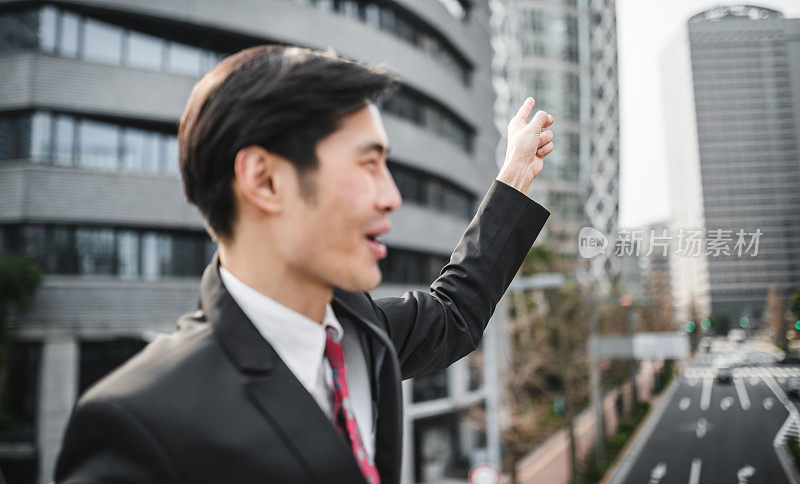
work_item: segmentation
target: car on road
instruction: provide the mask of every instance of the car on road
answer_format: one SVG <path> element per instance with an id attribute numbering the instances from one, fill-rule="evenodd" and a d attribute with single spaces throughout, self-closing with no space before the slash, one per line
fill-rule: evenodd
<path id="1" fill-rule="evenodd" d="M 732 371 L 730 367 L 725 366 L 717 367 L 716 380 L 722 383 L 728 383 L 732 381 Z"/>
<path id="2" fill-rule="evenodd" d="M 800 397 L 800 377 L 791 377 L 786 380 L 785 387 L 786 393 L 790 396 L 796 398 Z"/>
<path id="3" fill-rule="evenodd" d="M 793 352 L 782 352 L 777 359 L 777 363 L 783 365 L 800 365 L 800 354 Z"/>

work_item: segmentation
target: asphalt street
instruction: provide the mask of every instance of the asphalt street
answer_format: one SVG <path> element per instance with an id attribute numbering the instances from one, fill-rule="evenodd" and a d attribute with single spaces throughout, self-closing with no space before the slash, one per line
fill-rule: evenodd
<path id="1" fill-rule="evenodd" d="M 616 483 L 690 483 L 792 483 L 785 469 L 788 458 L 782 463 L 774 442 L 783 442 L 787 433 L 798 430 L 789 417 L 800 415 L 794 406 L 797 402 L 788 399 L 782 387 L 788 377 L 800 375 L 800 367 L 778 366 L 774 356 L 756 342 L 734 343 L 715 341 L 710 352 L 702 354 L 686 365 L 674 388 L 657 407 L 652 417 L 654 421 L 648 423 L 630 448 L 629 455 L 612 481 Z M 729 382 L 717 381 L 716 374 L 719 366 L 732 366 L 733 379 Z"/>

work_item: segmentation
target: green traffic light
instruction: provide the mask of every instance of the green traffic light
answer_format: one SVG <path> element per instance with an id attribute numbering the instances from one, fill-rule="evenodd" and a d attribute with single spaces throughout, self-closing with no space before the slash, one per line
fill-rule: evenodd
<path id="1" fill-rule="evenodd" d="M 800 320 L 798 320 L 795 325 L 795 327 L 799 332 L 800 330 Z"/>
<path id="2" fill-rule="evenodd" d="M 742 328 L 745 328 L 749 326 L 749 318 L 746 316 L 745 316 L 740 319 L 739 324 Z"/>
<path id="3" fill-rule="evenodd" d="M 687 333 L 691 333 L 695 331 L 696 327 L 696 325 L 694 321 L 688 321 L 685 326 L 685 330 Z"/>
<path id="4" fill-rule="evenodd" d="M 701 327 L 703 330 L 707 330 L 710 328 L 711 324 L 711 322 L 709 318 L 706 318 L 701 321 Z"/>

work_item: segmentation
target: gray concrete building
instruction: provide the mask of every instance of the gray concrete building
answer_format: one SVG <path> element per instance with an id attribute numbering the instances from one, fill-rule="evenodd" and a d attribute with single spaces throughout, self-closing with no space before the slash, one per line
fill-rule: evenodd
<path id="1" fill-rule="evenodd" d="M 665 107 L 670 172 L 671 232 L 677 238 L 695 230 L 703 241 L 700 254 L 675 253 L 671 262 L 677 315 L 685 320 L 695 304 L 703 318 L 713 313 L 727 316 L 733 326 L 740 321 L 758 322 L 763 316 L 768 286 L 775 283 L 785 297 L 800 284 L 800 166 L 800 19 L 786 19 L 779 11 L 747 5 L 717 7 L 692 16 L 663 55 Z"/>
<path id="2" fill-rule="evenodd" d="M 31 311 L 8 318 L 15 339 L 9 354 L 7 410 L 0 419 L 0 468 L 9 482 L 46 482 L 51 478 L 64 427 L 76 398 L 90 385 L 141 348 L 155 333 L 173 331 L 177 316 L 196 307 L 199 276 L 215 248 L 205 233 L 199 213 L 185 202 L 177 172 L 177 122 L 193 84 L 222 57 L 250 45 L 276 42 L 333 50 L 346 58 L 387 65 L 398 72 L 401 89 L 383 105 L 384 121 L 393 147 L 389 164 L 405 202 L 391 218 L 395 229 L 385 237 L 390 255 L 382 264 L 385 283 L 373 293 L 378 297 L 426 287 L 447 259 L 496 173 L 495 153 L 499 137 L 494 123 L 489 12 L 485 2 L 413 0 L 248 0 L 237 2 L 198 0 L 143 2 L 128 0 L 68 0 L 56 2 L 0 1 L 0 253 L 34 256 L 47 272 Z M 406 410 L 403 482 L 465 482 L 470 466 L 488 461 L 499 465 L 499 438 L 495 416 L 497 375 L 492 364 L 495 333 L 490 329 L 479 352 L 439 374 L 404 382 Z"/>

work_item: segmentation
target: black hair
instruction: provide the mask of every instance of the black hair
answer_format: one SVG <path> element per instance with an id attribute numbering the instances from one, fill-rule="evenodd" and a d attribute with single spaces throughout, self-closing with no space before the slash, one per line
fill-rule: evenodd
<path id="1" fill-rule="evenodd" d="M 237 212 L 232 188 L 234 159 L 239 150 L 248 146 L 257 145 L 290 161 L 303 179 L 318 165 L 315 149 L 319 141 L 339 128 L 341 119 L 373 103 L 378 104 L 396 85 L 396 74 L 383 67 L 367 65 L 338 57 L 335 53 L 290 46 L 266 45 L 245 49 L 223 60 L 195 85 L 181 119 L 178 134 L 180 150 L 179 159 L 184 191 L 188 201 L 198 207 L 214 236 L 224 239 L 232 237 L 232 226 Z"/>

